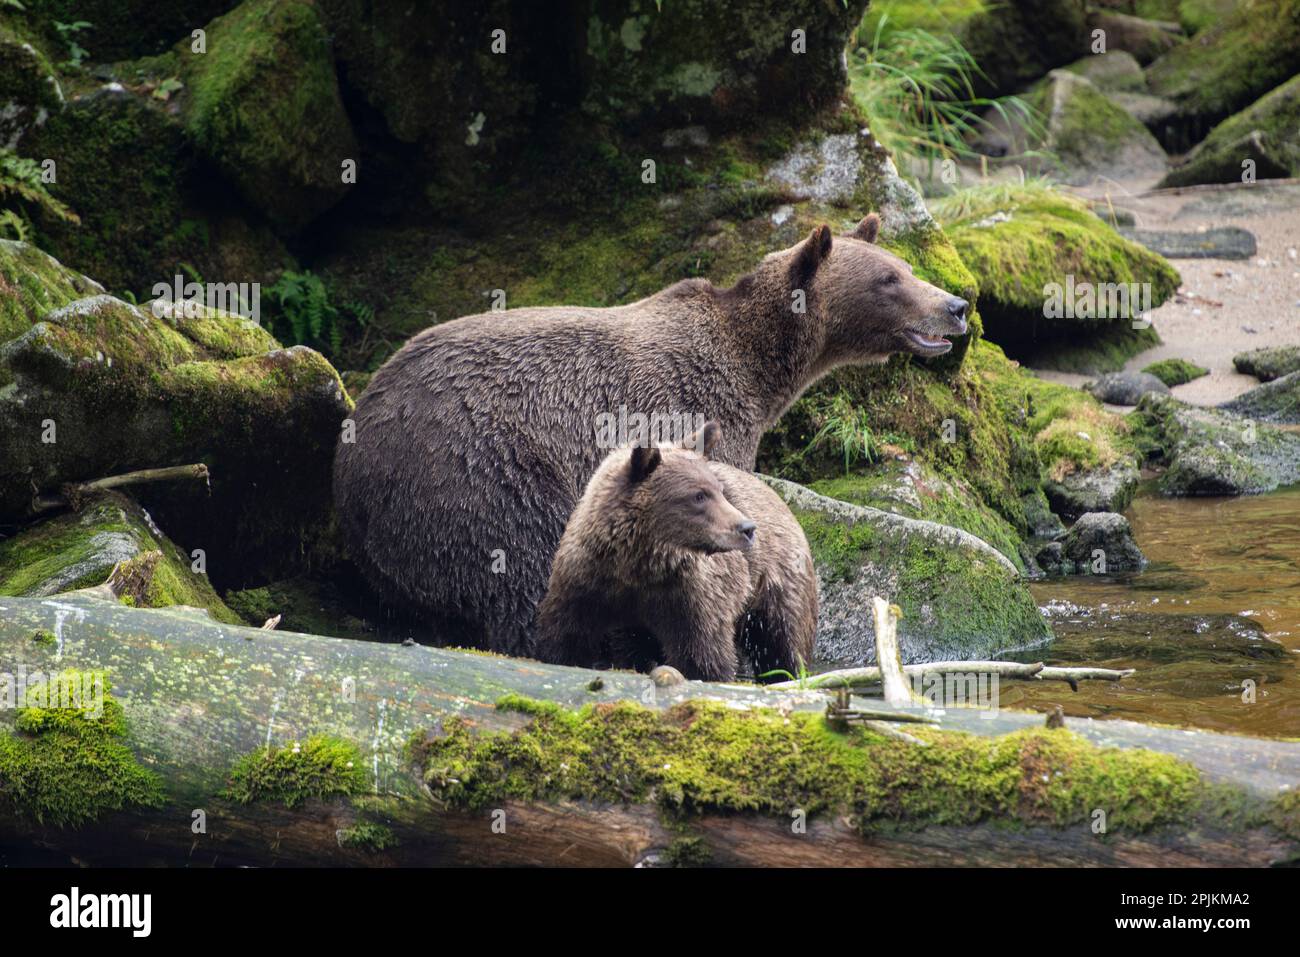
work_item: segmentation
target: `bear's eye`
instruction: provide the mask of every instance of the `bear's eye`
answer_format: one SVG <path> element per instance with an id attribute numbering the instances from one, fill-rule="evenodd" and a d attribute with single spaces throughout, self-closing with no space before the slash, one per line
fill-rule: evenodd
<path id="1" fill-rule="evenodd" d="M 896 285 L 901 281 L 898 275 L 894 273 L 889 273 L 882 281 L 882 285 L 888 286 Z"/>
<path id="2" fill-rule="evenodd" d="M 698 504 L 702 504 L 706 501 L 707 497 L 707 493 L 704 491 L 698 491 L 694 497 L 694 501 Z"/>

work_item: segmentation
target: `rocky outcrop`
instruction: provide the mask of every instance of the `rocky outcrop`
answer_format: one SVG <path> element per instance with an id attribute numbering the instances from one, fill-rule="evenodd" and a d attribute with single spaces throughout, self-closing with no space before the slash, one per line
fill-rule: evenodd
<path id="1" fill-rule="evenodd" d="M 963 260 L 980 280 L 980 307 L 987 335 L 1015 358 L 1046 367 L 1085 372 L 1105 372 L 1120 368 L 1128 357 L 1158 342 L 1154 329 L 1140 320 L 1140 313 L 1165 301 L 1178 286 L 1178 274 L 1164 259 L 1127 240 L 1091 212 L 1082 201 L 1051 189 L 997 186 L 964 198 L 958 203 L 935 202 L 934 209 Z"/>
<path id="2" fill-rule="evenodd" d="M 1195 41 L 1176 46 L 1148 68 L 1148 82 L 1152 93 L 1172 99 L 1178 106 L 1181 123 L 1180 142 L 1166 143 L 1171 149 L 1187 148 L 1199 140 L 1216 124 L 1242 109 L 1300 71 L 1300 0 L 1256 0 L 1238 5 L 1230 14 L 1197 35 Z"/>
<path id="3" fill-rule="evenodd" d="M 1241 373 L 1254 376 L 1262 382 L 1267 382 L 1296 371 L 1300 371 L 1300 346 L 1281 346 L 1279 347 L 1267 347 L 1238 354 L 1233 357 L 1233 363 L 1236 370 Z"/>
<path id="4" fill-rule="evenodd" d="M 203 462 L 211 466 L 212 489 L 153 487 L 142 497 L 158 520 L 189 547 L 202 547 L 227 581 L 253 573 L 262 562 L 301 564 L 303 548 L 319 539 L 328 524 L 329 492 L 326 477 L 341 424 L 351 407 L 336 372 L 321 355 L 304 347 L 285 349 L 253 321 L 202 306 L 192 310 L 137 307 L 104 293 L 96 283 L 67 269 L 46 254 L 26 244 L 0 240 L 0 406 L 0 515 L 10 522 L 24 518 L 35 493 L 138 469 Z"/>
<path id="5" fill-rule="evenodd" d="M 1144 397 L 1130 417 L 1137 443 L 1149 460 L 1166 468 L 1159 481 L 1159 489 L 1166 495 L 1226 495 L 1257 494 L 1300 481 L 1300 434 L 1281 430 L 1224 410 L 1190 406 L 1169 396 L 1150 394 Z"/>
<path id="6" fill-rule="evenodd" d="M 870 599 L 877 594 L 903 608 L 898 634 L 905 662 L 992 656 L 997 651 L 1040 643 L 1051 635 L 1010 559 L 974 535 L 956 528 L 828 498 L 793 483 L 767 479 L 798 517 L 810 542 L 819 573 L 821 601 L 816 655 L 819 664 L 830 666 L 862 665 L 874 662 L 874 631 Z"/>
<path id="7" fill-rule="evenodd" d="M 122 494 L 104 493 L 82 505 L 77 512 L 61 514 L 28 527 L 14 537 L 0 541 L 0 595 L 47 597 L 79 589 L 104 585 L 112 577 L 119 600 L 137 607 L 191 606 L 204 609 L 216 620 L 240 625 L 243 621 L 222 602 L 205 575 L 194 571 L 192 561 L 156 527 L 148 513 Z"/>
<path id="8" fill-rule="evenodd" d="M 1089 512 L 1107 512 L 1120 511 L 1130 503 L 1140 481 L 1140 472 L 1130 461 L 1124 460 L 1105 467 L 1081 469 L 1069 473 L 1058 479 L 1050 479 L 1045 483 L 1044 490 L 1054 512 L 1066 519 L 1075 519 Z"/>
<path id="9" fill-rule="evenodd" d="M 1208 183 L 1242 182 L 1247 173 L 1257 179 L 1293 177 L 1300 174 L 1300 76 L 1296 76 L 1221 123 L 1190 153 L 1185 162 L 1165 175 L 1160 185 L 1166 187 Z"/>
<path id="10" fill-rule="evenodd" d="M 297 0 L 246 0 L 238 8 L 207 25 L 207 52 L 193 53 L 183 40 L 176 53 L 187 90 L 182 100 L 183 120 L 190 136 L 246 198 L 285 231 L 297 231 L 339 201 L 348 190 L 344 163 L 360 163 L 360 152 L 340 97 L 327 29 L 314 4 Z"/>
<path id="11" fill-rule="evenodd" d="M 1136 571 L 1145 566 L 1146 561 L 1134 540 L 1128 520 L 1122 515 L 1112 512 L 1091 512 L 1081 515 L 1071 527 L 1061 543 L 1063 563 L 1059 570 L 1065 573 L 1078 573 L 1111 574 L 1117 572 Z"/>
<path id="12" fill-rule="evenodd" d="M 1150 20 L 1107 9 L 1089 11 L 1087 22 L 1089 35 L 1096 30 L 1104 31 L 1106 50 L 1110 52 L 1122 51 L 1131 55 L 1139 64 L 1146 65 L 1180 44 L 1183 40 L 1177 24 Z"/>
<path id="13" fill-rule="evenodd" d="M 1300 371 L 1292 372 L 1254 388 L 1221 405 L 1220 408 L 1259 421 L 1280 424 L 1300 424 Z"/>

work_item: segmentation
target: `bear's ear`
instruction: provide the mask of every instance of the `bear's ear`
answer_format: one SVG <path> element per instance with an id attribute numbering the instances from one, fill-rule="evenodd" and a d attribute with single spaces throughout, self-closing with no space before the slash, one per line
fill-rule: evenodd
<path id="1" fill-rule="evenodd" d="M 661 453 L 657 447 L 649 447 L 637 446 L 632 449 L 630 464 L 630 481 L 635 484 L 644 480 L 657 468 L 661 461 Z"/>
<path id="2" fill-rule="evenodd" d="M 722 439 L 722 431 L 720 425 L 717 421 L 710 421 L 686 440 L 685 447 L 693 449 L 706 459 L 711 457 L 712 453 Z"/>
<path id="3" fill-rule="evenodd" d="M 880 218 L 877 213 L 873 212 L 863 218 L 856 227 L 852 235 L 856 238 L 873 244 L 877 239 L 880 227 Z"/>
<path id="4" fill-rule="evenodd" d="M 832 245 L 832 234 L 829 226 L 823 224 L 813 229 L 808 238 L 797 250 L 792 267 L 792 278 L 796 288 L 802 287 L 805 282 L 811 278 L 821 263 L 829 255 Z"/>

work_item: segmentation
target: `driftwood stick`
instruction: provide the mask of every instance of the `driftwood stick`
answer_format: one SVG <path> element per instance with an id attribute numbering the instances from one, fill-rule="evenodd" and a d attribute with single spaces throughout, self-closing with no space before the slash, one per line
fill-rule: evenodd
<path id="1" fill-rule="evenodd" d="M 1026 663 L 995 661 L 942 661 L 903 666 L 903 673 L 912 678 L 933 673 L 948 674 L 967 674 L 972 673 L 995 674 L 1002 678 L 1025 680 L 1060 680 L 1072 682 L 1083 680 L 1102 680 L 1117 681 L 1134 673 L 1134 669 L 1117 670 L 1093 667 L 1046 667 L 1041 663 Z M 837 670 L 810 676 L 804 679 L 777 683 L 769 686 L 775 689 L 811 689 L 845 687 L 858 688 L 882 683 L 880 669 L 874 666 Z"/>
<path id="2" fill-rule="evenodd" d="M 36 494 L 32 502 L 32 512 L 40 512 L 69 506 L 76 508 L 82 498 L 88 494 L 128 485 L 188 479 L 201 479 L 205 481 L 210 478 L 208 467 L 203 462 L 187 465 L 139 470 L 80 483 L 70 483 L 63 486 L 59 493 Z"/>
<path id="3" fill-rule="evenodd" d="M 873 600 L 873 611 L 877 660 L 882 682 L 884 699 L 889 705 L 903 706 L 917 703 L 917 698 L 903 671 L 897 635 L 898 608 L 877 595 Z"/>

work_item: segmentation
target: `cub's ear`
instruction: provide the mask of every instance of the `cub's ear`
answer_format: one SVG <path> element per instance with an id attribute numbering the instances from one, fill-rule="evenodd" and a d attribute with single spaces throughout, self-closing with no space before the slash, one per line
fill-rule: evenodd
<path id="1" fill-rule="evenodd" d="M 830 253 L 832 245 L 832 234 L 829 226 L 823 224 L 814 228 L 807 239 L 797 250 L 791 272 L 794 285 L 800 287 L 813 276 L 819 266 Z"/>
<path id="2" fill-rule="evenodd" d="M 646 479 L 659 465 L 661 461 L 661 453 L 657 447 L 648 447 L 637 446 L 632 449 L 630 464 L 630 479 L 632 483 L 637 483 Z"/>
<path id="3" fill-rule="evenodd" d="M 712 453 L 722 439 L 722 431 L 720 425 L 717 421 L 710 421 L 686 440 L 685 447 L 693 449 L 706 459 L 711 457 Z"/>
<path id="4" fill-rule="evenodd" d="M 877 239 L 880 227 L 880 218 L 877 213 L 873 212 L 863 218 L 856 227 L 852 235 L 856 238 L 873 244 Z"/>

